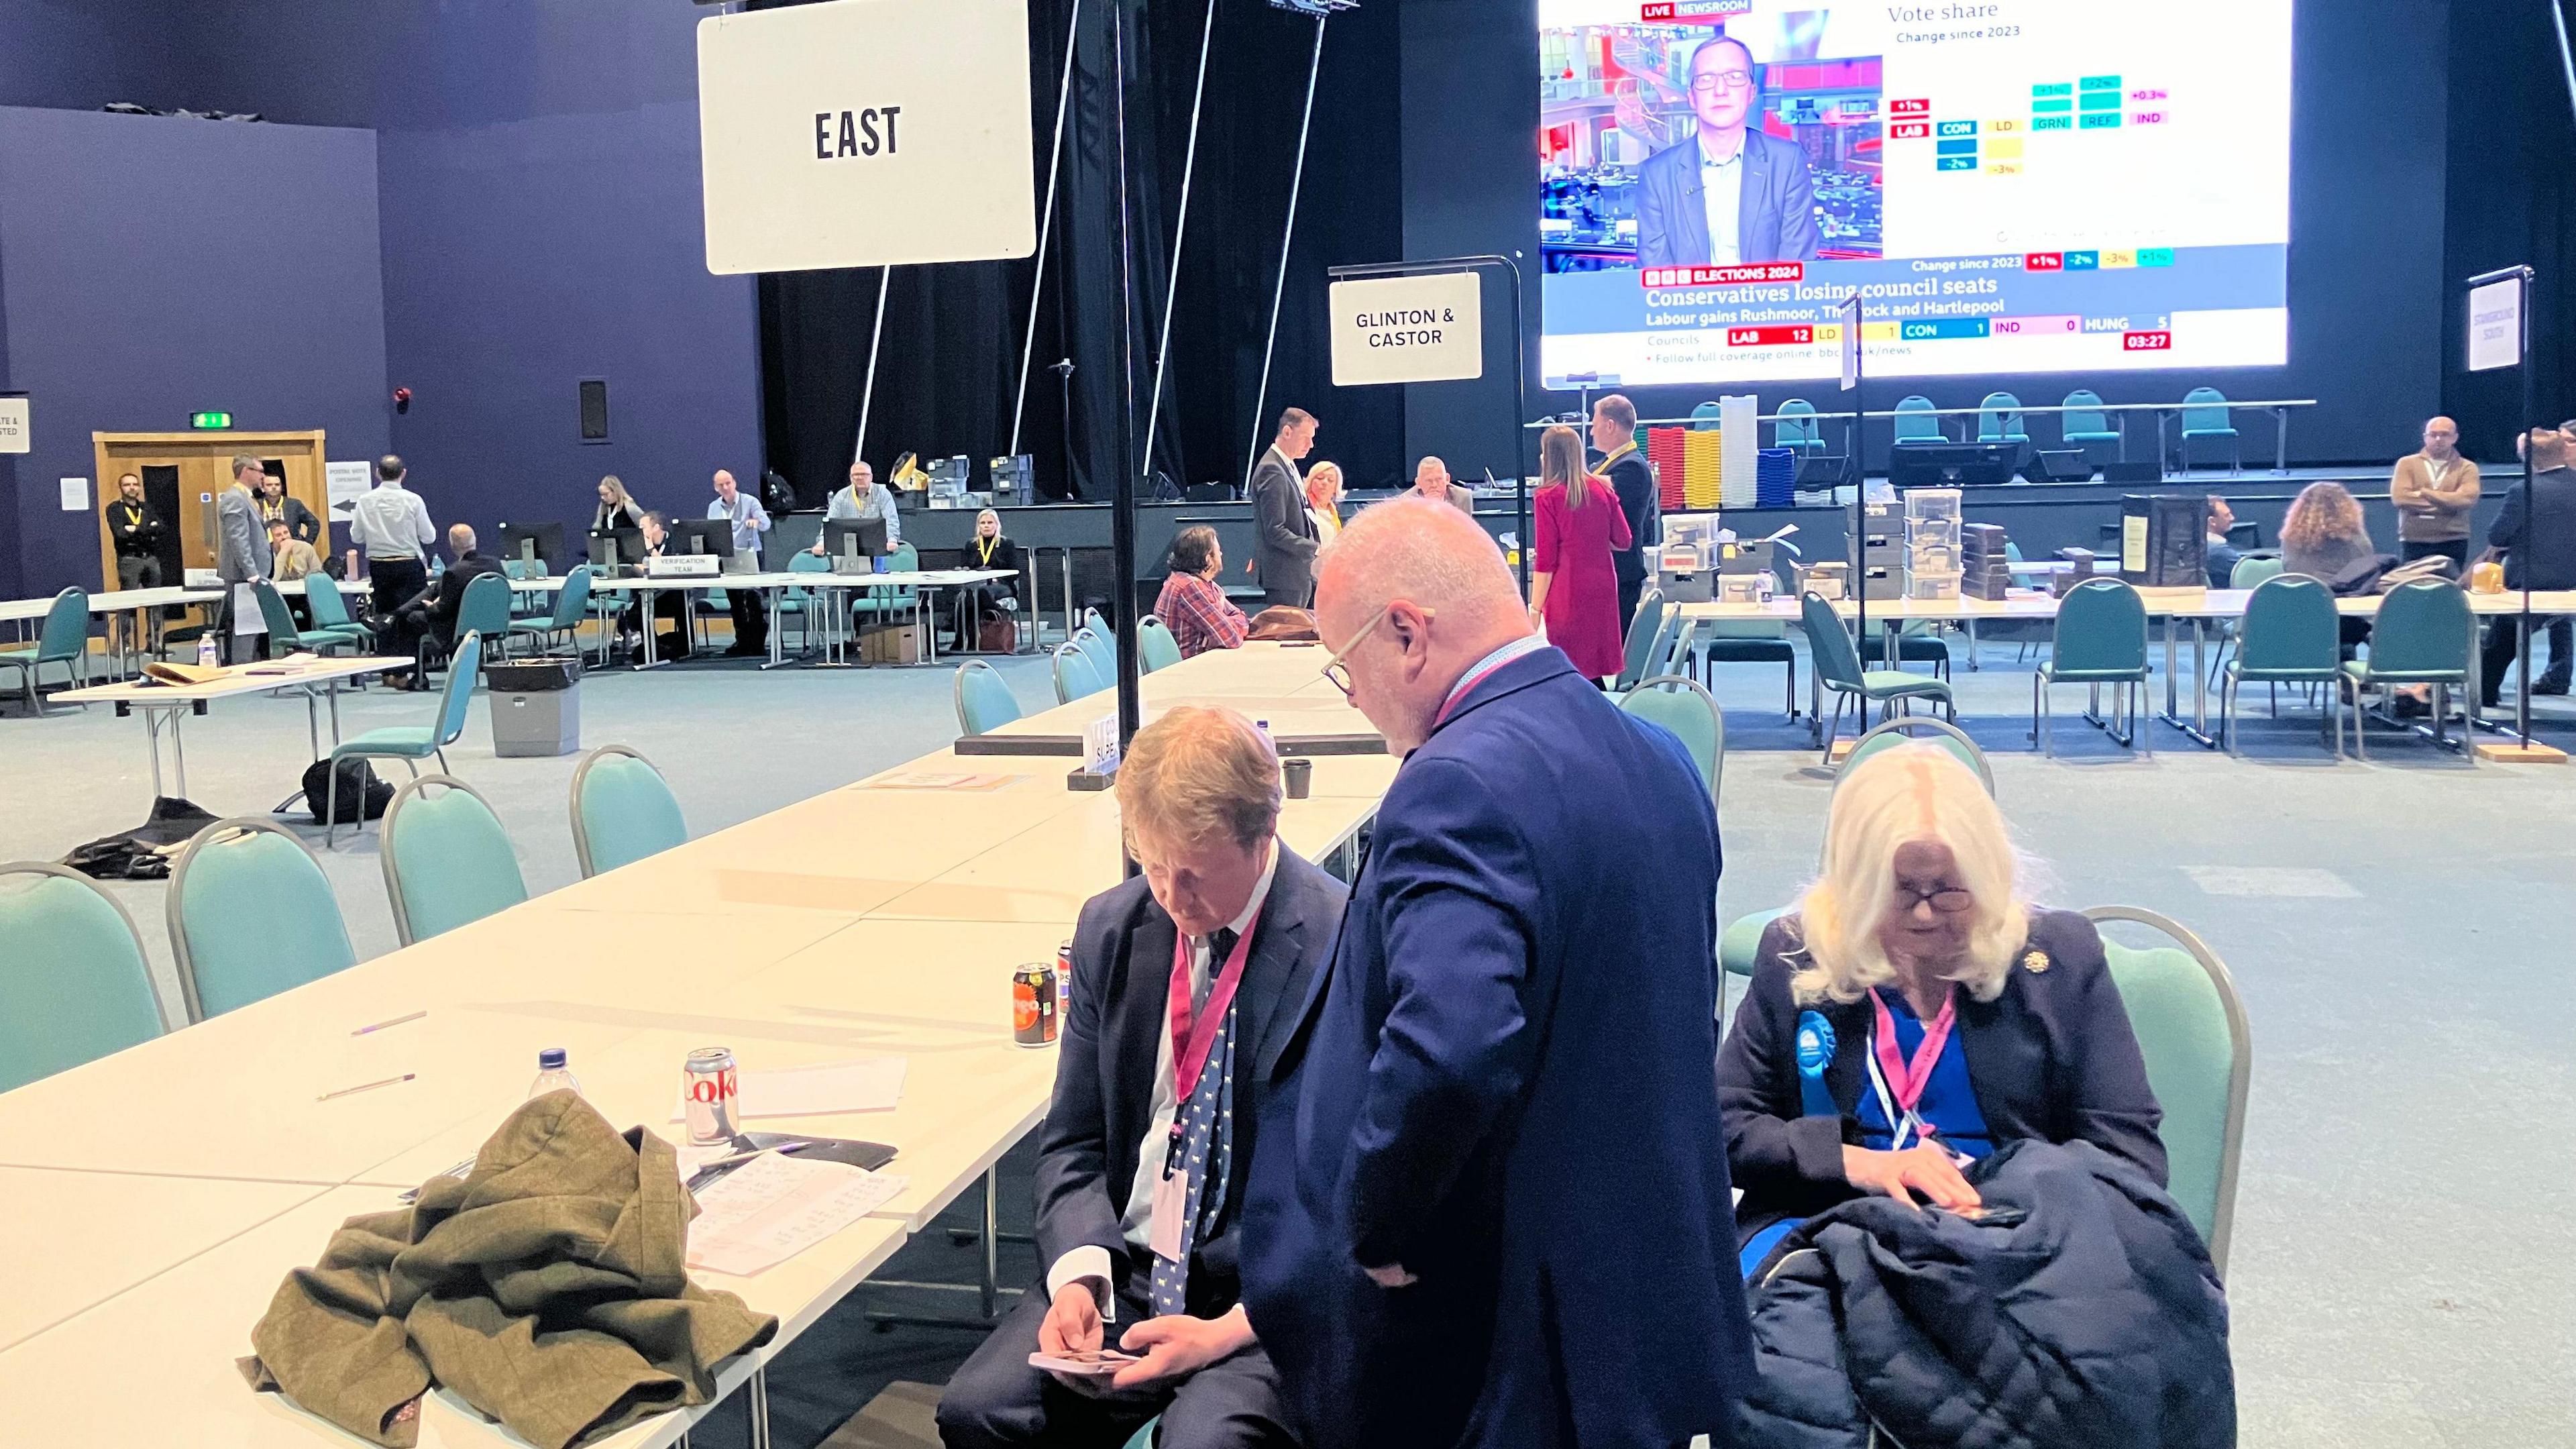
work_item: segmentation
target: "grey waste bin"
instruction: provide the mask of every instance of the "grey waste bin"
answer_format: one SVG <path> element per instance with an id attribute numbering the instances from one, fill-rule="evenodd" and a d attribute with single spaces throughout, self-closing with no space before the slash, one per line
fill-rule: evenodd
<path id="1" fill-rule="evenodd" d="M 496 661 L 486 668 L 495 754 L 504 757 L 542 757 L 567 755 L 580 749 L 580 660 L 569 657 L 545 657 L 522 660 Z"/>

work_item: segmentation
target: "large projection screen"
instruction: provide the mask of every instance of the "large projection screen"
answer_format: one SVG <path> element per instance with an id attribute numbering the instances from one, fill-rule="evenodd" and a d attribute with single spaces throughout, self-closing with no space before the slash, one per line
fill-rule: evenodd
<path id="1" fill-rule="evenodd" d="M 1795 0 L 1540 0 L 1542 373 L 1553 388 L 1812 379 L 1836 375 L 1841 341 L 1834 306 L 1860 292 L 1867 373 L 1879 378 L 2277 366 L 2287 362 L 2292 0 L 2171 0 L 2149 7 L 2090 0 L 1950 0 L 1823 7 Z"/>

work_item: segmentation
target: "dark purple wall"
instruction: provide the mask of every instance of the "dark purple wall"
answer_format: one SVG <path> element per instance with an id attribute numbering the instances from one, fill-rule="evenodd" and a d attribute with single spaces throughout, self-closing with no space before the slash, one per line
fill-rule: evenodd
<path id="1" fill-rule="evenodd" d="M 34 452 L 16 461 L 16 596 L 49 594 L 66 584 L 100 587 L 95 516 L 61 511 L 55 479 L 95 473 L 91 432 L 183 429 L 192 409 L 229 409 L 244 428 L 328 430 L 331 457 L 367 458 L 386 447 L 384 298 L 381 284 L 375 137 L 362 130 L 124 116 L 82 111 L 0 108 L 0 315 L 5 315 L 7 386 L 32 393 Z"/>
<path id="2" fill-rule="evenodd" d="M 371 125 L 379 134 L 388 385 L 414 389 L 412 410 L 392 421 L 392 438 L 438 522 L 590 518 L 592 486 L 615 471 L 649 504 L 702 513 L 717 466 L 751 481 L 762 462 L 754 284 L 749 277 L 713 277 L 704 269 L 693 6 L 584 0 L 396 0 L 352 6 L 332 0 L 215 0 L 201 25 L 207 68 L 239 89 L 203 103 L 314 124 Z M 578 437 L 577 381 L 592 376 L 610 380 L 611 442 L 586 446 Z"/>

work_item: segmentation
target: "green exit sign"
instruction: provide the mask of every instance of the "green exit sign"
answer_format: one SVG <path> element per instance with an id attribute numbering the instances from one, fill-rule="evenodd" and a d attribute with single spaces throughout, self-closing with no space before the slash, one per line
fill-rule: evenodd
<path id="1" fill-rule="evenodd" d="M 233 415 L 228 412 L 214 411 L 201 411 L 190 414 L 190 427 L 197 429 L 230 429 L 233 424 Z"/>

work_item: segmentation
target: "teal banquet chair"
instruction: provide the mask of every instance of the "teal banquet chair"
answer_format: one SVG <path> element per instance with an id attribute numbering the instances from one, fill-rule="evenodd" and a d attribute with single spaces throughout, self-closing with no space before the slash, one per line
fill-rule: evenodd
<path id="1" fill-rule="evenodd" d="M 1830 762 L 1844 706 L 1857 700 L 1860 728 L 1867 729 L 1867 705 L 1878 704 L 1884 710 L 1922 698 L 1955 710 L 1952 686 L 1946 681 L 1897 670 L 1865 670 L 1849 633 L 1828 601 L 1810 591 L 1802 597 L 1802 624 L 1808 637 L 1813 677 L 1820 687 L 1835 693 L 1834 710 L 1822 735 L 1825 761 Z"/>
<path id="2" fill-rule="evenodd" d="M 337 582 L 326 574 L 316 573 L 305 576 L 304 585 L 308 611 L 314 630 L 340 633 L 358 650 L 374 648 L 374 632 L 354 617 Z"/>
<path id="3" fill-rule="evenodd" d="M 55 863 L 21 862 L 0 865 L 0 1093 L 159 1036 L 167 1026 L 135 923 L 124 907 L 90 878 Z"/>
<path id="4" fill-rule="evenodd" d="M 777 612 L 782 626 L 791 619 L 795 620 L 802 634 L 803 647 L 812 648 L 814 623 L 824 612 L 821 600 L 829 595 L 802 587 L 792 587 L 782 591 L 777 602 Z M 831 562 L 827 557 L 799 549 L 789 557 L 785 571 L 793 574 L 810 573 L 824 574 L 831 572 Z"/>
<path id="5" fill-rule="evenodd" d="M 918 619 L 921 591 L 918 586 L 906 585 L 891 588 L 855 590 L 851 610 L 854 624 L 888 623 Z M 889 573 L 911 573 L 919 570 L 919 554 L 914 544 L 908 542 L 895 545 L 881 562 L 881 571 Z"/>
<path id="6" fill-rule="evenodd" d="M 501 576 L 483 575 L 470 581 L 460 603 L 456 619 L 455 636 L 460 640 L 468 633 L 481 635 L 485 650 L 497 650 L 504 654 L 512 620 L 511 607 L 512 590 L 507 580 Z M 480 654 L 471 669 L 479 670 Z"/>
<path id="7" fill-rule="evenodd" d="M 399 943 L 404 946 L 450 931 L 525 901 L 529 895 L 507 832 L 486 800 L 463 781 L 435 774 L 412 779 L 395 795 L 382 820 L 380 858 Z"/>
<path id="8" fill-rule="evenodd" d="M 506 628 L 510 639 L 530 639 L 541 649 L 553 648 L 558 639 L 568 644 L 577 642 L 579 627 L 588 614 L 592 589 L 592 576 L 588 565 L 571 569 L 556 592 L 553 608 L 542 617 L 511 619 Z"/>
<path id="9" fill-rule="evenodd" d="M 190 840 L 173 866 L 166 895 L 166 913 L 188 1020 L 192 1023 L 247 1005 L 355 965 L 356 957 L 338 903 L 315 855 L 301 839 L 267 817 L 237 817 L 209 824 Z"/>
<path id="10" fill-rule="evenodd" d="M 1993 390 L 1981 400 L 1978 416 L 1978 441 L 2027 444 L 2029 440 L 2020 401 L 2013 393 Z"/>
<path id="11" fill-rule="evenodd" d="M 2094 703 L 2084 717 L 2124 746 L 2138 747 L 2144 736 L 2139 726 L 2140 704 L 2148 678 L 2147 624 L 2143 601 L 2135 589 L 2121 580 L 2096 578 L 2078 585 L 2060 600 L 2051 655 L 2034 673 L 2033 739 L 2042 744 L 2044 754 L 2053 754 L 2053 718 L 2050 708 L 2050 687 L 2059 684 L 2086 684 L 2094 691 Z M 2106 721 L 2098 715 L 2099 691 L 2103 684 L 2117 685 L 2126 704 L 2125 734 L 2117 719 Z"/>
<path id="12" fill-rule="evenodd" d="M 2223 439 L 2231 449 L 2231 472 L 2241 472 L 2241 434 L 2232 424 L 2232 414 L 2224 394 L 2214 387 L 2200 386 L 2187 391 L 2181 411 L 2180 456 L 2183 471 L 2189 471 L 2194 441 Z"/>
<path id="13" fill-rule="evenodd" d="M 1064 704 L 1099 692 L 1108 687 L 1092 660 L 1078 644 L 1068 642 L 1057 647 L 1053 655 L 1053 678 L 1059 703 Z"/>
<path id="14" fill-rule="evenodd" d="M 1723 713 L 1711 694 L 1698 682 L 1684 675 L 1672 674 L 1648 678 L 1619 698 L 1621 710 L 1669 730 L 1681 740 L 1715 803 L 1718 795 L 1723 767 L 1725 736 Z"/>
<path id="15" fill-rule="evenodd" d="M 1148 673 L 1182 662 L 1182 656 L 1176 641 L 1165 623 L 1149 613 L 1138 620 L 1138 645 L 1140 671 Z"/>
<path id="16" fill-rule="evenodd" d="M 681 807 L 662 774 L 638 750 L 612 743 L 589 751 L 577 766 L 571 784 L 571 823 L 578 864 L 584 879 L 683 844 L 689 838 Z"/>
<path id="17" fill-rule="evenodd" d="M 357 643 L 345 633 L 325 628 L 304 629 L 298 626 L 285 600 L 271 580 L 253 581 L 252 589 L 266 627 L 272 657 L 283 657 L 287 652 L 304 651 L 326 654 L 336 648 L 355 648 Z"/>
<path id="18" fill-rule="evenodd" d="M 2065 410 L 2059 414 L 2061 441 L 2065 447 L 2090 452 L 2091 445 L 2107 442 L 2118 447 L 2125 457 L 2125 434 L 2113 428 L 2098 394 L 2088 389 L 2076 389 L 2065 395 L 2061 405 Z"/>
<path id="19" fill-rule="evenodd" d="M 2227 966 L 2199 937 L 2163 915 L 2132 906 L 2088 907 L 2081 913 L 2098 926 L 2121 922 L 2143 925 L 2168 937 L 2168 943 L 2140 949 L 2104 936 L 2106 959 L 2142 1055 L 2149 1084 L 2163 1114 L 2158 1131 L 2168 1157 L 2168 1191 L 2202 1237 L 2222 1278 L 2226 1270 L 2247 1110 L 2252 1054 L 2249 1019 Z"/>
<path id="20" fill-rule="evenodd" d="M 1072 644 L 1081 651 L 1097 673 L 1105 680 L 1114 681 L 1117 676 L 1117 656 L 1114 638 L 1086 623 L 1072 635 Z"/>
<path id="21" fill-rule="evenodd" d="M 480 633 L 467 633 L 458 640 L 432 723 L 425 726 L 388 726 L 368 731 L 333 746 L 325 805 L 326 849 L 336 842 L 336 793 L 340 776 L 337 764 L 344 759 L 400 759 L 408 765 L 416 779 L 420 760 L 436 757 L 442 774 L 448 770 L 442 749 L 462 736 L 481 659 L 482 643 Z"/>
<path id="22" fill-rule="evenodd" d="M 2419 577 L 2383 595 L 2364 656 L 2341 667 L 2356 688 L 2425 684 L 2433 686 L 2432 729 L 2436 744 L 2448 746 L 2445 725 L 2450 691 L 2467 692 L 2471 659 L 2475 651 L 2476 619 L 2465 592 L 2455 582 Z M 2365 712 L 2356 707 L 2354 738 L 2357 755 L 2367 760 Z M 2474 768 L 2477 751 L 2463 740 L 2461 753 Z"/>
<path id="23" fill-rule="evenodd" d="M 39 688 L 41 669 L 48 664 L 61 664 L 67 685 L 88 683 L 88 594 L 78 587 L 66 587 L 59 592 L 47 609 L 35 646 L 0 650 L 0 666 L 12 666 L 20 671 L 24 697 L 30 715 L 46 714 Z"/>
<path id="24" fill-rule="evenodd" d="M 953 696 L 961 735 L 980 735 L 1021 718 L 1022 710 L 1007 683 L 989 663 L 981 660 L 970 660 L 958 668 L 954 681 Z"/>
<path id="25" fill-rule="evenodd" d="M 1629 689 L 1652 672 L 1649 667 L 1665 627 L 1667 614 L 1674 611 L 1660 589 L 1650 585 L 1641 593 L 1637 608 L 1629 623 L 1624 643 L 1623 667 L 1613 683 L 1614 692 Z"/>
<path id="26" fill-rule="evenodd" d="M 2221 729 L 2231 754 L 2237 752 L 2237 713 L 2243 684 L 2271 684 L 2276 716 L 2278 684 L 2322 685 L 2337 758 L 2343 755 L 2343 703 L 2338 681 L 2341 672 L 2339 620 L 2332 593 L 2322 582 L 2304 575 L 2275 575 L 2252 590 L 2240 625 L 2235 658 L 2227 664 L 2221 691 Z M 2277 560 L 2245 560 L 2236 569 L 2240 575 L 2248 564 Z"/>
<path id="27" fill-rule="evenodd" d="M 1899 444 L 1914 443 L 1942 443 L 1948 440 L 1930 399 L 1919 395 L 1909 395 L 1898 402 L 1894 411 L 1896 415 L 1892 420 L 1894 441 Z"/>
<path id="28" fill-rule="evenodd" d="M 1775 422 L 1775 446 L 1790 448 L 1801 454 L 1821 453 L 1825 448 L 1814 406 L 1803 398 L 1789 398 L 1779 405 Z"/>
<path id="29" fill-rule="evenodd" d="M 1942 748 L 1975 772 L 1990 797 L 1995 795 L 1995 783 L 1985 752 L 1956 725 L 1933 718 L 1899 717 L 1874 726 L 1860 736 L 1837 769 L 1835 777 L 1836 788 L 1864 760 L 1887 749 L 1915 741 Z"/>
<path id="30" fill-rule="evenodd" d="M 1784 621 L 1753 619 L 1696 620 L 1694 659 L 1705 669 L 1707 681 L 1713 684 L 1718 664 L 1775 664 L 1784 668 L 1784 712 L 1793 722 L 1799 714 L 1796 698 L 1797 655 Z M 1795 592 L 1794 566 L 1783 558 L 1785 592 Z"/>

